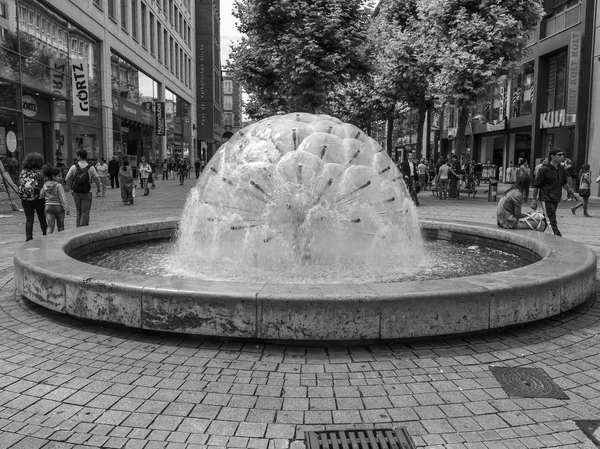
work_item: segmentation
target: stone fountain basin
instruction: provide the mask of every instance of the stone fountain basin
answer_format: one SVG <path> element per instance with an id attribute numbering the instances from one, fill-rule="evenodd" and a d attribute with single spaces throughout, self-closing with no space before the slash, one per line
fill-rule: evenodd
<path id="1" fill-rule="evenodd" d="M 86 227 L 73 229 L 28 242 L 16 251 L 14 259 L 16 285 L 19 292 L 31 301 L 51 310 L 83 319 L 154 331 L 226 338 L 283 341 L 377 341 L 439 336 L 502 328 L 545 318 L 562 313 L 584 302 L 594 294 L 596 275 L 596 256 L 587 246 L 564 238 L 532 231 L 510 231 L 492 227 L 449 222 L 421 221 L 425 237 L 488 246 L 517 254 L 535 262 L 523 268 L 490 274 L 449 279 L 392 283 L 338 284 L 288 284 L 220 282 L 136 275 L 87 264 L 74 259 L 99 249 L 172 236 L 178 226 L 175 220 L 107 227 Z"/>

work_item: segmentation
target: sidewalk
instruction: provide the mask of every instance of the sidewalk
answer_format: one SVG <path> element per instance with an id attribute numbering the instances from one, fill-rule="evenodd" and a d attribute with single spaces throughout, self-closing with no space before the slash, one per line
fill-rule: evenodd
<path id="1" fill-rule="evenodd" d="M 578 309 L 551 319 L 500 332 L 418 342 L 328 348 L 217 341 L 160 335 L 105 327 L 60 316 L 32 304 L 16 293 L 12 270 L 12 253 L 24 240 L 24 213 L 12 211 L 0 193 L 0 435 L 0 449 L 110 448 L 177 449 L 210 448 L 303 448 L 305 430 L 406 427 L 418 447 L 458 449 L 535 448 L 596 448 L 575 421 L 600 419 L 600 307 L 593 298 Z M 178 217 L 195 179 L 188 179 L 183 187 L 176 181 L 159 181 L 148 197 L 138 196 L 134 206 L 122 206 L 119 189 L 108 189 L 106 197 L 93 199 L 90 225 Z M 484 184 L 475 197 L 443 202 L 428 191 L 419 193 L 421 219 L 457 220 L 472 223 L 494 223 L 496 203 L 488 202 Z M 541 368 L 566 394 L 569 399 L 509 397 L 489 367 Z M 564 237 L 584 243 L 600 254 L 600 198 L 590 198 L 590 212 L 595 218 L 571 215 L 569 202 L 561 203 L 557 214 Z M 74 227 L 74 215 L 67 217 L 66 228 Z M 33 238 L 42 238 L 37 220 Z M 510 186 L 499 184 L 501 193 Z"/>

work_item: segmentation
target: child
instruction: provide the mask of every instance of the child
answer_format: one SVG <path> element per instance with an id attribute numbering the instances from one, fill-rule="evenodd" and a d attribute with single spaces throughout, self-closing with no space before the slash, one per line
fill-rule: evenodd
<path id="1" fill-rule="evenodd" d="M 56 220 L 58 232 L 64 231 L 64 222 L 65 216 L 70 214 L 69 206 L 67 200 L 64 189 L 62 185 L 62 173 L 59 168 L 47 165 L 43 169 L 43 173 L 47 180 L 40 192 L 40 198 L 45 198 L 45 214 L 48 227 L 47 230 L 48 233 L 53 233 Z"/>

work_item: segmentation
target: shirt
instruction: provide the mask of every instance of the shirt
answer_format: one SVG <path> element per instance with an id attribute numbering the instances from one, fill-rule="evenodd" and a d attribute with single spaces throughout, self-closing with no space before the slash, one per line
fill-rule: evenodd
<path id="1" fill-rule="evenodd" d="M 519 218 L 523 218 L 527 216 L 521 211 L 523 200 L 523 195 L 517 188 L 509 191 L 501 197 L 497 207 L 497 222 L 500 227 L 512 229 L 516 227 Z"/>
<path id="2" fill-rule="evenodd" d="M 90 178 L 90 183 L 94 182 L 97 186 L 97 190 L 100 191 L 101 187 L 100 179 L 97 172 L 93 166 L 88 169 L 88 173 Z M 72 181 L 76 171 L 76 166 L 72 165 L 69 170 L 65 179 L 66 186 L 72 186 Z M 80 168 L 85 168 L 89 165 L 86 160 L 82 160 L 77 162 Z"/>
<path id="3" fill-rule="evenodd" d="M 557 169 L 552 163 L 545 163 L 539 170 L 532 187 L 539 189 L 539 199 L 542 201 L 548 201 L 556 203 L 560 202 L 562 191 L 562 187 L 567 183 L 567 179 L 564 167 L 560 164 Z"/>

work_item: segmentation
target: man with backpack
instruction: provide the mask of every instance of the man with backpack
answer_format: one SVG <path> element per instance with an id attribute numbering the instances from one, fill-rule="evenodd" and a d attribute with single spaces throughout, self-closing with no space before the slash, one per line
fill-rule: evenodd
<path id="1" fill-rule="evenodd" d="M 87 150 L 81 149 L 76 152 L 78 160 L 69 170 L 66 177 L 66 185 L 71 187 L 71 192 L 73 195 L 77 212 L 76 219 L 76 227 L 85 226 L 89 226 L 89 218 L 93 196 L 91 190 L 91 183 L 94 182 L 97 187 L 97 194 L 101 189 L 100 179 L 94 167 L 87 163 Z"/>

